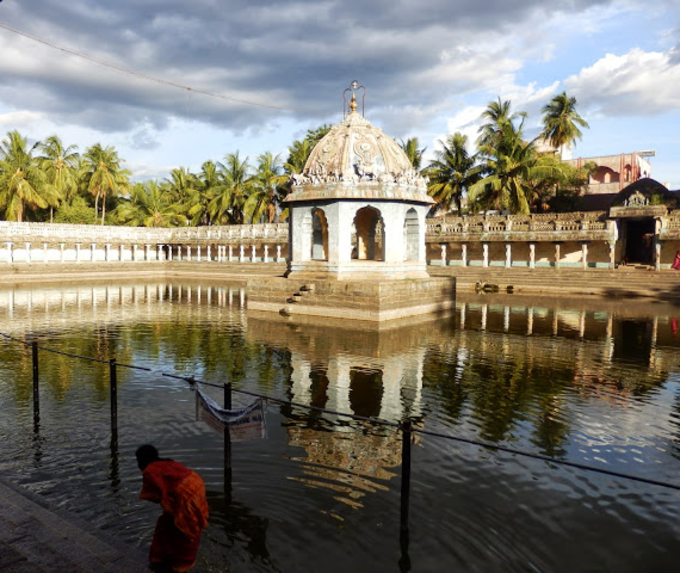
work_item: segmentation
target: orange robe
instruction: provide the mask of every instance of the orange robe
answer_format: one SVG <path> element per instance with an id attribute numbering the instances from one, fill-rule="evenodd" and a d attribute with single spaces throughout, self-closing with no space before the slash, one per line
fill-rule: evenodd
<path id="1" fill-rule="evenodd" d="M 161 460 L 150 463 L 143 471 L 143 485 L 139 498 L 160 503 L 163 511 L 157 522 L 149 557 L 151 564 L 162 564 L 170 566 L 174 571 L 183 572 L 190 570 L 195 564 L 202 530 L 207 526 L 208 512 L 204 483 L 199 475 L 181 464 L 171 460 Z"/>

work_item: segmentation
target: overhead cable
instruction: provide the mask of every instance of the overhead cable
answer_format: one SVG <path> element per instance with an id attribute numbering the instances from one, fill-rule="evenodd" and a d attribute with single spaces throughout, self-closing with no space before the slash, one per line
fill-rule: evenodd
<path id="1" fill-rule="evenodd" d="M 181 84 L 142 72 L 136 69 L 98 58 L 77 50 L 63 46 L 0 22 L 0 27 L 6 30 L 52 48 L 78 57 L 108 68 L 161 84 L 186 91 L 245 105 L 312 115 L 325 115 L 327 113 L 271 104 L 225 95 Z"/>

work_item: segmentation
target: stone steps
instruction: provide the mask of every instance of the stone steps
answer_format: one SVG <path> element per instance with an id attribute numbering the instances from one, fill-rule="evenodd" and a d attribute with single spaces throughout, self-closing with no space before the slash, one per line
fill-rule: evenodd
<path id="1" fill-rule="evenodd" d="M 646 267 L 621 267 L 615 270 L 603 269 L 518 269 L 466 267 L 439 268 L 433 267 L 428 269 L 432 276 L 456 276 L 458 290 L 474 290 L 477 283 L 496 285 L 504 292 L 511 285 L 515 293 L 554 293 L 591 294 L 603 296 L 637 296 L 656 297 L 666 300 L 674 300 L 680 298 L 680 273 L 668 270 L 654 271 Z"/>

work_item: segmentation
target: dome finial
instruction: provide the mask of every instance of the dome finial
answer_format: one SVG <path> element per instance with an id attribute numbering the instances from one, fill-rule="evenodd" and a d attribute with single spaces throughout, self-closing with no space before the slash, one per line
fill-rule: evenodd
<path id="1" fill-rule="evenodd" d="M 357 80 L 351 82 L 349 87 L 344 90 L 343 95 L 343 101 L 345 105 L 343 107 L 343 119 L 349 112 L 349 114 L 353 113 L 357 111 L 358 105 L 356 98 L 356 90 L 362 89 L 364 92 L 362 96 L 362 116 L 364 115 L 364 111 L 365 89 Z M 346 93 L 351 91 L 352 95 L 351 100 L 347 106 Z"/>
<path id="2" fill-rule="evenodd" d="M 355 93 L 352 93 L 352 98 L 349 105 L 349 112 L 352 113 L 356 111 L 358 106 L 356 101 L 356 97 Z"/>

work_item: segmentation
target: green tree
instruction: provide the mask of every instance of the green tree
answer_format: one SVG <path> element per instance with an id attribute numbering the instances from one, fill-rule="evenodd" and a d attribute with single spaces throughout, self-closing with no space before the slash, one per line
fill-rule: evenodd
<path id="1" fill-rule="evenodd" d="M 541 133 L 541 136 L 548 140 L 553 146 L 560 151 L 560 156 L 562 156 L 565 146 L 573 145 L 577 140 L 582 138 L 582 133 L 579 128 L 589 128 L 588 123 L 580 116 L 576 110 L 577 101 L 575 97 L 570 97 L 564 92 L 553 97 L 547 105 L 542 108 L 544 129 Z"/>
<path id="2" fill-rule="evenodd" d="M 283 168 L 280 162 L 279 155 L 274 156 L 269 152 L 259 156 L 256 171 L 252 179 L 252 189 L 244 205 L 244 216 L 254 224 L 264 220 L 269 223 L 273 223 L 277 215 L 282 209 L 282 202 L 288 192 L 285 186 L 288 178 L 283 173 Z"/>
<path id="3" fill-rule="evenodd" d="M 113 147 L 109 146 L 105 148 L 98 143 L 88 148 L 84 156 L 84 162 L 87 170 L 86 177 L 88 191 L 95 197 L 95 213 L 98 213 L 98 204 L 101 199 L 101 223 L 103 226 L 105 219 L 107 198 L 116 196 L 127 191 L 130 187 L 129 178 L 131 174 L 128 170 L 121 168 L 118 154 Z"/>
<path id="4" fill-rule="evenodd" d="M 4 209 L 5 219 L 21 222 L 25 217 L 26 209 L 46 208 L 50 203 L 45 195 L 46 191 L 50 195 L 46 187 L 45 174 L 40 168 L 36 159 L 33 155 L 37 144 L 29 149 L 26 138 L 22 137 L 18 131 L 14 130 L 8 133 L 7 138 L 0 143 L 0 208 Z"/>
<path id="5" fill-rule="evenodd" d="M 508 210 L 512 213 L 526 214 L 530 213 L 530 205 L 535 201 L 535 192 L 545 179 L 552 181 L 561 181 L 563 175 L 559 164 L 551 160 L 549 156 L 541 156 L 535 151 L 534 141 L 526 142 L 523 138 L 523 120 L 516 128 L 511 121 L 503 122 L 502 127 L 487 144 L 480 145 L 479 151 L 484 160 L 483 167 L 485 175 L 483 179 L 472 185 L 469 190 L 470 203 L 473 210 L 488 209 Z"/>
<path id="6" fill-rule="evenodd" d="M 77 195 L 69 201 L 65 201 L 60 204 L 55 213 L 54 222 L 64 224 L 91 224 L 97 217 L 93 207 L 89 205 L 83 196 Z"/>
<path id="7" fill-rule="evenodd" d="M 475 165 L 477 159 L 467 152 L 467 136 L 458 132 L 447 137 L 446 141 L 440 143 L 442 148 L 436 150 L 434 160 L 423 172 L 429 178 L 428 193 L 437 201 L 436 210 L 446 212 L 456 209 L 460 214 L 462 199 L 470 187 L 481 179 L 480 167 Z"/>
<path id="8" fill-rule="evenodd" d="M 170 173 L 170 177 L 165 180 L 164 188 L 170 191 L 173 198 L 173 202 L 179 205 L 182 214 L 195 226 L 202 222 L 206 207 L 201 200 L 200 187 L 200 183 L 197 177 L 187 168 L 182 167 L 173 169 Z"/>
<path id="9" fill-rule="evenodd" d="M 143 183 L 135 183 L 130 192 L 130 196 L 122 201 L 118 206 L 115 213 L 117 220 L 124 224 L 132 226 L 155 227 L 165 227 L 185 225 L 187 221 L 186 217 L 180 213 L 181 205 L 172 201 L 172 195 L 164 190 L 155 180 L 150 180 Z"/>
<path id="10" fill-rule="evenodd" d="M 416 172 L 420 172 L 423 155 L 427 148 L 419 148 L 419 142 L 417 137 L 413 138 L 410 138 L 405 141 L 400 141 L 400 145 L 407 156 L 413 168 Z"/>
<path id="11" fill-rule="evenodd" d="M 515 120 L 520 119 L 522 124 L 526 116 L 526 112 L 517 112 L 511 113 L 511 100 L 501 101 L 500 97 L 495 101 L 490 102 L 480 117 L 488 121 L 479 128 L 480 135 L 477 142 L 479 147 L 493 147 L 502 140 L 504 132 L 515 132 L 517 129 L 514 124 Z"/>
<path id="12" fill-rule="evenodd" d="M 41 169 L 46 173 L 46 181 L 51 187 L 59 203 L 65 200 L 71 200 L 78 191 L 78 174 L 77 170 L 79 154 L 77 152 L 77 146 L 71 146 L 65 147 L 58 136 L 54 135 L 38 146 L 42 154 L 39 158 Z M 50 221 L 53 221 L 54 206 L 50 206 Z"/>
<path id="13" fill-rule="evenodd" d="M 242 224 L 244 220 L 243 208 L 252 188 L 252 177 L 247 156 L 242 162 L 238 152 L 225 155 L 225 163 L 218 164 L 223 183 L 218 192 L 209 204 L 209 211 L 214 220 L 224 221 L 234 224 Z"/>

